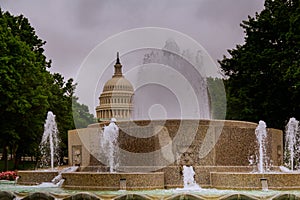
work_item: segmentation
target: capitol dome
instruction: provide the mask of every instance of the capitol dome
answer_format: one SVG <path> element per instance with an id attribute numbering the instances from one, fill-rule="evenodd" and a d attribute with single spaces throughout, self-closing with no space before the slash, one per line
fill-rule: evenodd
<path id="1" fill-rule="evenodd" d="M 129 81 L 125 78 L 123 76 L 121 77 L 114 77 L 106 82 L 103 88 L 103 92 L 107 92 L 116 90 L 119 91 L 129 91 L 133 92 L 133 87 Z"/>
<path id="2" fill-rule="evenodd" d="M 106 82 L 103 88 L 103 92 L 101 94 L 99 98 L 99 106 L 96 107 L 96 110 L 98 121 L 108 121 L 112 118 L 116 118 L 118 120 L 128 120 L 131 118 L 133 107 L 132 103 L 132 99 L 134 91 L 132 84 L 123 76 L 122 71 L 122 66 L 119 58 L 119 54 L 117 54 L 117 58 L 116 63 L 114 66 L 115 70 L 114 74 L 111 79 Z"/>

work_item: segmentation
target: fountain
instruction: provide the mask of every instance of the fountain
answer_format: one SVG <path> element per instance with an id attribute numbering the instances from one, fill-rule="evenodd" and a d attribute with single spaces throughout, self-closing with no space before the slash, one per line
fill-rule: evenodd
<path id="1" fill-rule="evenodd" d="M 115 171 L 118 165 L 117 159 L 118 155 L 116 151 L 117 142 L 119 131 L 119 129 L 117 125 L 115 124 L 116 120 L 115 118 L 112 118 L 109 125 L 108 126 L 104 126 L 103 136 L 100 142 L 101 142 L 101 147 L 106 150 L 106 154 L 108 162 L 109 169 L 111 173 Z"/>
<path id="2" fill-rule="evenodd" d="M 300 173 L 283 173 L 278 170 L 283 162 L 281 153 L 283 144 L 282 131 L 270 128 L 266 129 L 266 124 L 261 120 L 259 124 L 248 122 L 224 120 L 190 119 L 144 120 L 136 120 L 132 121 L 120 120 L 116 126 L 116 119 L 111 119 L 110 123 L 104 121 L 90 125 L 86 128 L 71 130 L 68 133 L 69 166 L 77 166 L 69 170 L 55 171 L 18 171 L 19 177 L 18 184 L 27 184 L 34 185 L 38 188 L 51 186 L 56 187 L 61 186 L 62 191 L 75 190 L 85 191 L 90 190 L 95 190 L 111 196 L 102 198 L 113 198 L 111 192 L 116 191 L 114 198 L 117 196 L 130 194 L 130 190 L 143 190 L 142 194 L 161 191 L 161 197 L 168 199 L 177 199 L 180 197 L 171 195 L 184 191 L 186 195 L 199 195 L 199 191 L 203 193 L 222 193 L 218 195 L 224 199 L 241 194 L 233 189 L 248 190 L 256 190 L 281 189 L 284 182 L 284 189 L 300 189 Z M 59 143 L 56 136 L 55 116 L 49 111 L 45 126 L 45 131 L 42 144 L 47 143 L 52 159 L 55 155 L 55 144 Z M 254 164 L 254 157 L 249 158 L 249 153 L 253 151 L 258 146 L 258 173 L 252 173 L 253 167 L 249 166 L 249 160 Z M 268 171 L 268 159 L 273 160 L 274 168 L 277 173 Z M 181 199 L 193 197 L 180 196 Z M 183 190 L 171 190 L 174 188 L 180 188 Z M 125 114 L 118 111 L 117 114 Z M 225 193 L 222 189 L 226 189 Z"/>
<path id="3" fill-rule="evenodd" d="M 56 161 L 59 165 L 59 143 L 60 141 L 58 136 L 58 132 L 57 125 L 55 121 L 55 115 L 49 110 L 44 126 L 44 131 L 42 137 L 41 143 L 39 145 L 42 157 L 40 161 L 41 162 L 40 166 L 43 168 L 50 167 L 50 169 L 46 169 L 33 171 L 20 171 L 18 175 L 19 175 L 19 179 L 17 181 L 18 184 L 34 185 L 38 185 L 42 184 L 41 187 L 47 186 L 58 186 L 60 179 L 61 181 L 61 176 L 57 177 L 61 172 L 53 167 Z M 56 179 L 52 178 L 56 177 Z M 64 170 L 61 171 L 64 172 Z M 31 174 L 34 173 L 34 175 Z"/>
<path id="4" fill-rule="evenodd" d="M 184 164 L 183 169 L 183 178 L 184 186 L 184 190 L 197 190 L 201 189 L 199 185 L 196 182 L 194 178 L 195 174 L 195 172 L 192 166 L 185 166 Z"/>
<path id="5" fill-rule="evenodd" d="M 64 181 L 63 177 L 62 179 L 62 174 L 65 173 L 69 172 L 73 172 L 78 171 L 76 170 L 80 167 L 76 166 L 70 166 L 72 167 L 67 167 L 59 171 L 57 176 L 56 176 L 51 180 L 51 184 L 52 183 L 56 186 L 61 187 Z"/>
<path id="6" fill-rule="evenodd" d="M 264 173 L 266 170 L 267 163 L 266 146 L 267 133 L 266 128 L 266 124 L 265 122 L 261 120 L 258 125 L 256 129 L 255 128 L 255 132 L 258 144 L 258 172 L 260 173 Z"/>
<path id="7" fill-rule="evenodd" d="M 210 120 L 172 120 L 163 121 L 161 120 L 151 120 L 118 121 L 118 125 L 119 129 L 117 150 L 119 155 L 117 170 L 112 173 L 108 173 L 109 162 L 106 156 L 110 154 L 108 148 L 103 158 L 94 152 L 101 152 L 101 144 L 94 143 L 92 146 L 90 141 L 99 141 L 101 138 L 98 131 L 105 133 L 103 128 L 108 122 L 92 124 L 85 129 L 69 130 L 69 150 L 70 166 L 77 162 L 72 152 L 81 152 L 81 160 L 79 172 L 62 174 L 66 179 L 62 187 L 73 189 L 83 187 L 82 182 L 72 181 L 72 176 L 80 177 L 85 180 L 85 176 L 90 178 L 85 181 L 84 187 L 97 189 L 104 188 L 109 188 L 112 190 L 119 190 L 121 181 L 124 183 L 126 178 L 126 189 L 130 190 L 139 186 L 130 185 L 136 183 L 136 178 L 142 174 L 145 178 L 140 182 L 139 187 L 150 188 L 184 188 L 182 172 L 184 166 L 192 166 L 196 174 L 195 181 L 203 188 L 220 187 L 219 182 L 222 178 L 214 179 L 216 173 L 227 173 L 232 177 L 232 172 L 237 173 L 253 174 L 253 167 L 249 165 L 249 152 L 253 152 L 257 146 L 256 130 L 260 127 L 255 123 L 236 121 Z M 282 165 L 282 131 L 269 128 L 267 137 L 268 142 L 265 142 L 268 158 L 273 161 L 274 169 L 279 170 L 278 166 Z M 204 145 L 204 139 L 210 137 L 210 142 L 215 143 L 211 150 L 206 149 L 210 147 Z M 186 139 L 189 137 L 193 137 L 191 144 L 187 144 Z M 222 130 L 218 139 L 216 136 L 218 130 Z M 257 173 L 258 179 L 262 178 L 262 173 Z M 190 124 L 198 124 L 193 129 Z M 189 135 L 190 132 L 194 132 L 195 136 Z M 243 186 L 242 188 L 251 188 L 251 186 Z M 235 183 L 246 183 L 240 180 Z M 257 187 L 261 188 L 260 181 Z M 106 181 L 103 185 L 101 180 Z M 160 166 L 162 162 L 165 166 Z M 208 152 L 206 155 L 202 152 Z"/>
<path id="8" fill-rule="evenodd" d="M 193 198 L 213 197 L 224 199 L 250 197 L 279 197 L 288 194 L 275 190 L 292 189 L 300 189 L 300 173 L 285 173 L 280 171 L 278 166 L 282 165 L 282 131 L 268 128 L 266 138 L 268 142 L 260 142 L 266 146 L 260 149 L 266 149 L 267 157 L 275 161 L 274 172 L 266 170 L 262 173 L 253 173 L 252 168 L 249 164 L 249 152 L 259 146 L 256 141 L 259 134 L 264 134 L 265 122 L 260 124 L 236 121 L 222 121 L 223 128 L 219 138 L 214 147 L 204 158 L 200 159 L 198 153 L 201 148 L 201 142 L 207 134 L 207 130 L 218 130 L 221 121 L 215 120 L 200 120 L 193 142 L 187 148 L 183 142 L 172 144 L 173 148 L 167 153 L 177 155 L 175 162 L 154 171 L 142 172 L 141 170 L 150 166 L 124 166 L 126 159 L 120 157 L 118 172 L 97 172 L 103 166 L 90 166 L 94 155 L 85 142 L 100 141 L 99 131 L 106 132 L 104 126 L 109 127 L 108 123 L 92 124 L 88 128 L 69 131 L 70 166 L 74 162 L 76 163 L 77 150 L 80 150 L 81 162 L 77 172 L 61 172 L 60 177 L 66 181 L 55 181 L 57 186 L 61 184 L 63 191 L 74 189 L 83 191 L 90 190 L 96 190 L 92 192 L 100 198 L 120 198 L 129 194 L 128 198 L 138 194 L 140 199 L 152 199 L 157 195 L 163 199 Z M 161 146 L 166 147 L 162 140 L 168 132 L 170 138 L 174 138 L 178 132 L 179 125 L 183 126 L 182 131 L 186 132 L 193 120 L 170 120 L 164 121 L 164 128 L 161 128 L 161 121 L 152 121 L 150 125 L 148 121 L 143 120 L 134 122 L 118 121 L 118 147 L 130 151 L 149 151 L 160 148 L 161 153 L 160 157 L 153 157 L 154 161 L 164 158 L 166 152 Z M 152 131 L 157 131 L 149 138 L 134 138 L 134 133 L 145 135 Z M 27 173 L 20 171 L 20 183 L 24 183 Z M 33 171 L 26 181 L 32 181 L 39 174 Z M 101 149 L 101 142 L 97 145 L 92 147 L 96 150 Z M 111 125 L 116 129 L 114 120 L 110 120 Z M 257 190 L 254 193 L 246 190 Z M 107 166 L 113 162 L 107 161 Z M 86 148 L 79 149 L 80 145 Z M 140 125 L 134 127 L 134 123 Z M 171 188 L 182 188 L 175 190 Z M 211 135 L 216 135 L 213 131 Z M 93 167 L 97 167 L 93 172 Z M 117 167 L 109 167 L 115 169 Z"/>
<path id="9" fill-rule="evenodd" d="M 299 167 L 300 150 L 299 141 L 300 137 L 299 136 L 299 121 L 294 118 L 290 118 L 288 124 L 286 125 L 285 138 L 285 150 L 284 155 L 285 165 L 290 168 L 290 170 L 294 171 L 294 168 L 298 169 Z"/>
<path id="10" fill-rule="evenodd" d="M 261 120 L 259 124 L 250 122 L 223 120 L 216 120 L 193 118 L 142 120 L 134 120 L 130 121 L 128 117 L 132 110 L 131 100 L 133 93 L 133 87 L 122 75 L 122 67 L 118 55 L 115 67 L 115 74 L 105 85 L 102 93 L 99 98 L 101 104 L 96 107 L 99 123 L 91 124 L 86 128 L 72 130 L 68 131 L 68 140 L 69 166 L 78 166 L 78 171 L 66 171 L 49 175 L 46 181 L 61 185 L 62 191 L 73 190 L 93 190 L 109 196 L 98 197 L 101 199 L 155 199 L 151 195 L 160 193 L 159 199 L 203 199 L 202 195 L 212 197 L 210 192 L 222 199 L 240 199 L 245 197 L 234 189 L 251 190 L 286 189 L 300 189 L 300 173 L 281 173 L 278 168 L 283 164 L 282 152 L 283 136 L 282 131 L 270 128 L 266 129 L 266 124 Z M 45 181 L 45 174 L 34 172 L 19 172 L 18 184 L 38 184 Z M 258 147 L 258 173 L 252 173 L 253 167 L 249 166 L 249 153 L 253 152 Z M 272 160 L 276 173 L 271 173 L 268 169 L 268 159 Z M 173 190 L 174 187 L 189 191 L 180 194 L 180 190 Z M 183 73 L 188 80 L 194 73 Z M 143 195 L 130 194 L 130 190 L 143 190 L 135 192 Z M 108 120 L 115 116 L 118 120 L 117 126 L 115 119 Z M 50 142 L 50 146 L 54 147 L 55 141 Z M 254 158 L 250 158 L 252 164 L 254 164 Z M 186 90 L 182 95 L 186 98 Z M 111 195 L 113 190 L 117 195 Z M 145 198 L 144 194 L 151 194 Z M 186 67 L 183 71 L 188 71 Z M 222 189 L 226 189 L 225 193 Z"/>
<path id="11" fill-rule="evenodd" d="M 48 167 L 50 163 L 51 170 L 55 169 L 54 168 L 54 163 L 55 159 L 58 163 L 59 161 L 58 156 L 59 144 L 58 131 L 57 126 L 55 120 L 55 116 L 50 110 L 47 114 L 47 118 L 45 123 L 44 126 L 44 131 L 40 145 L 41 155 L 42 153 L 41 163 L 42 167 Z"/>
<path id="12" fill-rule="evenodd" d="M 255 165 L 257 159 L 257 172 L 246 172 L 223 172 L 211 173 L 212 182 L 215 182 L 217 187 L 220 188 L 235 189 L 233 188 L 248 189 L 260 189 L 264 191 L 268 191 L 270 189 L 299 189 L 300 187 L 299 183 L 300 177 L 300 173 L 289 170 L 282 166 L 282 159 L 277 167 L 272 165 L 272 159 L 275 152 L 276 152 L 278 156 L 277 158 L 281 158 L 282 147 L 280 143 L 278 143 L 278 146 L 274 148 L 269 143 L 273 141 L 276 134 L 270 135 L 271 131 L 274 131 L 274 129 L 267 129 L 265 121 L 259 121 L 259 123 L 255 130 L 255 134 L 257 139 L 257 143 L 258 159 L 255 158 L 252 154 L 248 159 L 251 165 Z M 289 133 L 287 137 L 289 138 L 288 141 L 295 141 L 293 135 Z M 295 120 L 292 120 L 292 124 L 288 125 L 295 130 Z M 287 145 L 286 148 L 297 149 L 292 144 L 291 146 Z"/>

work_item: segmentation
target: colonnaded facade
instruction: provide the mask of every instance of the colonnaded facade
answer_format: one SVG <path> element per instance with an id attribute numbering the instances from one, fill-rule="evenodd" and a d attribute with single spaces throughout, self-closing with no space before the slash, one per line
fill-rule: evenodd
<path id="1" fill-rule="evenodd" d="M 126 79 L 122 73 L 122 66 L 119 57 L 119 53 L 117 53 L 117 57 L 116 62 L 114 66 L 114 73 L 111 79 L 106 82 L 103 88 L 103 92 L 101 94 L 99 98 L 99 106 L 96 107 L 97 118 L 99 122 L 104 121 L 108 121 L 112 118 L 116 118 L 119 121 L 128 120 L 132 117 L 133 107 L 132 98 L 133 100 L 134 90 L 132 84 Z"/>

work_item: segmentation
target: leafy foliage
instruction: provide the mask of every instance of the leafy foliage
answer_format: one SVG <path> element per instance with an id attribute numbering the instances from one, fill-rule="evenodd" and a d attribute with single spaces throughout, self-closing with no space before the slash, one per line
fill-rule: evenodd
<path id="1" fill-rule="evenodd" d="M 224 57 L 222 61 L 219 61 L 224 72 L 229 77 L 225 82 L 228 102 L 227 119 L 234 119 L 245 120 L 257 122 L 262 118 L 270 127 L 279 128 L 283 128 L 285 124 L 290 117 L 300 117 L 299 91 L 300 87 L 300 70 L 299 66 L 300 58 L 300 4 L 298 0 L 265 0 L 265 9 L 254 17 L 249 16 L 247 21 L 243 21 L 241 26 L 245 31 L 246 35 L 245 40 L 245 44 L 236 46 L 236 48 L 229 51 L 231 58 Z"/>
<path id="2" fill-rule="evenodd" d="M 1 10 L 0 15 L 0 50 L 1 54 L 0 59 L 0 109 L 0 130 L 2 130 L 1 139 L 1 143 L 3 147 L 12 145 L 17 155 L 31 153 L 38 146 L 34 143 L 39 140 L 39 133 L 43 131 L 43 120 L 49 107 L 48 97 L 50 94 L 48 90 L 49 86 L 48 84 L 51 77 L 46 68 L 50 66 L 50 62 L 47 62 L 43 52 L 42 46 L 44 42 L 37 38 L 33 29 L 30 25 L 27 19 L 22 16 L 14 17 L 7 12 L 3 13 Z M 29 145 L 33 148 L 28 148 Z"/>
<path id="3" fill-rule="evenodd" d="M 208 89 L 211 105 L 210 104 L 211 110 L 211 114 L 213 119 L 223 119 L 225 118 L 226 108 L 226 102 L 224 86 L 223 79 L 219 78 L 215 78 L 209 77 L 207 79 Z"/>
<path id="4" fill-rule="evenodd" d="M 34 30 L 28 21 L 24 16 L 13 16 L 7 12 L 3 12 L 0 8 L 0 128 L 1 132 L 0 139 L 0 145 L 3 149 L 3 158 L 7 160 L 7 146 L 15 159 L 15 167 L 17 167 L 19 159 L 24 155 L 38 156 L 39 146 L 43 132 L 47 112 L 50 110 L 56 115 L 56 119 L 62 142 L 62 156 L 66 155 L 67 147 L 67 130 L 75 128 L 73 117 L 72 102 L 74 98 L 75 85 L 72 79 L 65 81 L 63 76 L 57 73 L 52 74 L 46 69 L 50 68 L 51 62 L 47 60 L 43 53 L 44 51 L 43 46 L 45 42 L 39 39 Z M 78 108 L 83 114 L 89 116 L 81 123 L 86 126 L 93 118 L 88 111 L 83 105 Z"/>
<path id="5" fill-rule="evenodd" d="M 90 124 L 96 122 L 96 120 L 93 115 L 89 113 L 88 106 L 84 105 L 85 104 L 80 104 L 77 97 L 73 97 L 73 102 L 72 106 L 73 110 L 73 117 L 75 124 L 76 128 L 83 128 L 88 127 L 86 126 Z"/>

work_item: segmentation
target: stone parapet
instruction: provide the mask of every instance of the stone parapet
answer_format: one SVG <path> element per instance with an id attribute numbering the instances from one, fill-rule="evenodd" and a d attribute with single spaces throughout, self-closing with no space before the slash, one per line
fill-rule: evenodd
<path id="1" fill-rule="evenodd" d="M 159 172 L 153 173 L 105 173 L 83 172 L 77 172 L 73 173 L 62 173 L 62 178 L 65 179 L 63 184 L 63 188 L 67 189 L 86 190 L 145 190 L 160 189 L 164 189 L 164 173 Z"/>
<path id="2" fill-rule="evenodd" d="M 173 120 L 153 120 L 121 121 L 116 123 L 120 127 L 118 142 L 118 147 L 129 155 L 136 155 L 129 158 L 124 154 L 120 156 L 119 166 L 157 166 L 163 164 L 177 166 L 181 160 L 182 156 L 187 155 L 194 166 L 249 166 L 249 156 L 255 156 L 257 147 L 256 137 L 255 133 L 256 123 L 239 121 L 215 120 Z M 104 123 L 99 124 L 93 124 L 84 129 L 71 130 L 68 135 L 69 145 L 69 165 L 76 165 L 76 161 L 79 166 L 97 165 L 103 165 L 102 161 L 105 157 L 105 153 L 101 148 L 100 143 L 102 131 Z M 268 134 L 267 153 L 274 166 L 278 166 L 282 165 L 283 140 L 282 131 L 276 129 L 268 128 Z M 144 154 L 148 154 L 145 158 Z M 80 152 L 80 155 L 75 154 Z"/>
<path id="3" fill-rule="evenodd" d="M 54 177 L 58 175 L 58 172 L 56 171 L 45 171 L 37 170 L 35 171 L 18 171 L 17 174 L 19 177 L 17 181 L 18 184 L 23 185 L 37 185 L 42 183 L 43 182 L 51 182 L 51 181 Z"/>
<path id="4" fill-rule="evenodd" d="M 266 181 L 268 189 L 277 190 L 300 190 L 300 173 L 275 173 L 277 172 L 271 173 L 246 173 L 238 172 L 240 173 L 234 172 L 211 172 L 211 187 L 219 189 L 234 189 L 259 190 L 263 189 L 262 181 Z"/>

